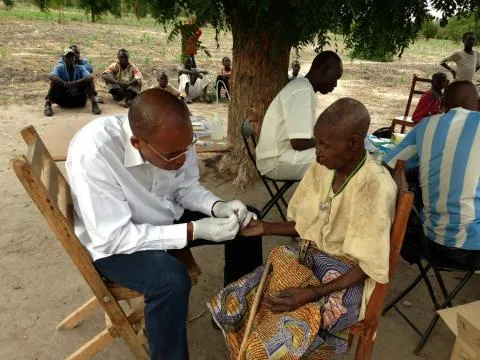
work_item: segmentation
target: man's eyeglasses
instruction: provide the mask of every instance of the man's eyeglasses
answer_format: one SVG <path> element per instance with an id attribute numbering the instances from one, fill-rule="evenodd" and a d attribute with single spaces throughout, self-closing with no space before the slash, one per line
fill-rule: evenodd
<path id="1" fill-rule="evenodd" d="M 166 162 L 171 162 L 176 160 L 187 154 L 192 148 L 194 146 L 198 139 L 197 139 L 196 135 L 194 135 L 192 143 L 182 152 L 181 153 L 177 153 L 171 154 L 167 156 L 163 155 L 159 152 L 151 145 L 147 142 L 148 141 L 143 140 L 148 147 L 157 155 L 163 160 Z"/>

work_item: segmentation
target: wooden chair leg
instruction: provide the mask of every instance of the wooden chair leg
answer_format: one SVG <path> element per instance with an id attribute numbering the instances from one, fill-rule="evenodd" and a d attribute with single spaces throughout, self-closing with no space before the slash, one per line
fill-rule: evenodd
<path id="1" fill-rule="evenodd" d="M 56 330 L 66 329 L 70 329 L 74 328 L 84 321 L 88 315 L 97 309 L 101 307 L 96 297 L 92 297 L 85 303 L 69 315 L 56 326 Z"/>
<path id="2" fill-rule="evenodd" d="M 112 343 L 114 339 L 109 329 L 105 329 L 76 351 L 64 360 L 90 360 L 93 355 Z"/>
<path id="3" fill-rule="evenodd" d="M 353 334 L 349 334 L 348 338 L 347 351 L 349 352 L 351 350 L 353 343 L 354 339 L 354 335 Z"/>
<path id="4" fill-rule="evenodd" d="M 373 349 L 374 339 L 370 336 L 360 336 L 359 338 L 357 347 L 355 355 L 355 360 L 371 360 L 371 357 Z"/>

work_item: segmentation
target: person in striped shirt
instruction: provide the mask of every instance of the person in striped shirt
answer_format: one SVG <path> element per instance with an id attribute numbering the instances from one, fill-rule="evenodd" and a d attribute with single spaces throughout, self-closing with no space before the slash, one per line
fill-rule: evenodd
<path id="1" fill-rule="evenodd" d="M 388 153 L 384 161 L 392 169 L 398 160 L 405 160 L 408 168 L 419 167 L 419 179 L 423 203 L 421 218 L 432 255 L 436 260 L 446 265 L 466 266 L 472 268 L 480 268 L 480 164 L 478 158 L 480 151 L 480 112 L 477 112 L 477 93 L 474 85 L 468 81 L 458 81 L 449 85 L 446 90 L 443 105 L 445 114 L 434 115 L 427 118 L 409 132 L 403 141 Z"/>

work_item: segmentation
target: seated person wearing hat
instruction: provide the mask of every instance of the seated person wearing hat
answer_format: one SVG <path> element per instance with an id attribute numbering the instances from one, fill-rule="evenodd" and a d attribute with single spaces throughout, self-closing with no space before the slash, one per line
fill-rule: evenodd
<path id="1" fill-rule="evenodd" d="M 92 113 L 98 115 L 101 111 L 96 100 L 95 95 L 96 94 L 93 76 L 87 70 L 83 65 L 75 64 L 75 55 L 74 50 L 68 48 L 63 51 L 63 63 L 58 63 L 53 70 L 50 76 L 50 88 L 45 100 L 44 113 L 47 116 L 53 116 L 52 103 L 55 103 L 62 107 L 67 108 L 83 107 L 86 105 L 87 97 L 92 101 Z"/>

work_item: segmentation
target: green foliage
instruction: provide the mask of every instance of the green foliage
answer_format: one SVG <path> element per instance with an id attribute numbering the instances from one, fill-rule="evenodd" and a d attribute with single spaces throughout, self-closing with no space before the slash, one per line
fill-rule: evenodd
<path id="1" fill-rule="evenodd" d="M 124 0 L 123 3 L 123 11 L 125 12 L 129 12 L 133 13 L 136 17 L 138 19 L 144 18 L 149 14 L 150 10 L 150 5 L 148 1 L 134 0 Z"/>
<path id="2" fill-rule="evenodd" d="M 424 21 L 429 17 L 427 0 L 369 0 L 348 0 L 344 1 L 334 0 L 315 0 L 305 1 L 295 0 L 283 1 L 263 0 L 259 1 L 247 0 L 238 0 L 234 2 L 227 0 L 185 0 L 180 2 L 173 0 L 151 0 L 151 15 L 161 23 L 173 24 L 172 37 L 178 35 L 181 24 L 180 16 L 195 14 L 197 18 L 197 24 L 210 23 L 216 29 L 217 37 L 220 32 L 231 30 L 235 38 L 240 40 L 258 37 L 260 45 L 262 37 L 269 38 L 269 45 L 273 58 L 277 49 L 282 49 L 286 46 L 297 47 L 312 45 L 319 51 L 330 41 L 326 34 L 339 32 L 345 34 L 345 41 L 353 56 L 377 60 L 391 60 L 394 55 L 400 55 L 415 37 Z"/>
<path id="3" fill-rule="evenodd" d="M 49 12 L 48 7 L 49 9 L 49 5 L 51 5 L 49 0 L 33 0 L 33 3 L 38 6 L 39 10 L 43 12 Z"/>
<path id="4" fill-rule="evenodd" d="M 103 13 L 108 12 L 116 16 L 121 16 L 121 9 L 120 4 L 121 4 L 120 0 L 80 0 L 79 5 L 80 7 L 85 9 L 86 11 L 91 13 L 92 18 L 91 19 L 94 23 Z"/>
<path id="5" fill-rule="evenodd" d="M 383 1 L 351 1 L 349 8 L 344 10 L 351 13 L 351 18 L 345 17 L 343 30 L 346 36 L 345 43 L 350 52 L 351 57 L 376 61 L 391 61 L 395 55 L 401 56 L 406 48 L 413 40 L 420 29 L 423 22 L 429 18 L 427 1 L 409 0 L 397 0 Z"/>
<path id="6" fill-rule="evenodd" d="M 3 0 L 3 2 L 5 5 L 7 9 L 8 10 L 9 10 L 14 6 L 15 2 L 14 0 Z"/>
<path id="7" fill-rule="evenodd" d="M 435 22 L 431 20 L 429 20 L 423 24 L 421 29 L 421 33 L 427 40 L 431 39 L 436 38 L 439 32 L 440 26 Z"/>
<path id="8" fill-rule="evenodd" d="M 475 15 L 471 13 L 470 15 L 464 16 L 459 15 L 449 19 L 447 24 L 445 28 L 446 30 L 443 38 L 451 40 L 457 42 L 461 42 L 464 33 L 470 31 L 474 31 L 478 36 L 480 32 L 480 25 Z"/>
<path id="9" fill-rule="evenodd" d="M 440 23 L 441 26 L 445 26 L 449 22 L 449 18 L 454 15 L 465 16 L 471 15 L 473 13 L 477 19 L 480 17 L 480 5 L 478 0 L 431 0 L 431 4 L 435 10 L 442 12 L 442 17 Z"/>

